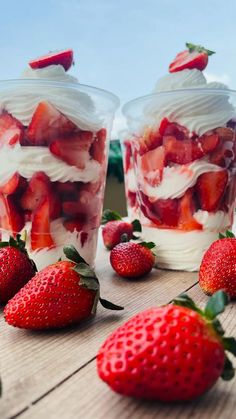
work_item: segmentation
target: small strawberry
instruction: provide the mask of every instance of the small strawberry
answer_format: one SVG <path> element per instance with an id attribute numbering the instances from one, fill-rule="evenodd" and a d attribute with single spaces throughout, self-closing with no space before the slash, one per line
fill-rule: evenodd
<path id="1" fill-rule="evenodd" d="M 22 240 L 18 234 L 15 239 L 11 237 L 9 242 L 0 242 L 0 304 L 6 303 L 9 299 L 13 297 L 19 290 L 22 287 L 34 276 L 37 269 L 33 261 L 29 259 L 28 254 L 25 248 L 25 241 Z"/>
<path id="2" fill-rule="evenodd" d="M 102 220 L 102 224 L 106 224 L 105 225 L 102 230 L 103 241 L 105 246 L 109 249 L 114 248 L 117 244 L 121 243 L 124 237 L 126 241 L 137 238 L 132 234 L 135 232 L 141 232 L 141 225 L 138 220 L 134 220 L 132 223 L 122 220 L 121 216 L 117 213 L 107 209 L 103 213 Z"/>
<path id="3" fill-rule="evenodd" d="M 69 70 L 69 69 L 73 63 L 73 50 L 71 49 L 67 49 L 65 50 L 57 51 L 53 52 L 49 52 L 47 55 L 41 56 L 29 62 L 30 67 L 34 69 L 43 68 L 52 65 L 61 65 L 64 67 L 65 71 Z"/>
<path id="4" fill-rule="evenodd" d="M 192 44 L 190 43 L 186 43 L 186 47 L 189 49 L 182 52 L 178 53 L 174 60 L 173 60 L 169 66 L 169 73 L 176 72 L 186 69 L 197 69 L 201 71 L 203 71 L 206 67 L 208 63 L 208 56 L 209 56 L 215 53 L 215 52 L 208 50 L 201 46 Z"/>
<path id="5" fill-rule="evenodd" d="M 129 278 L 137 278 L 147 274 L 152 270 L 155 260 L 155 256 L 150 249 L 154 248 L 155 244 L 151 242 L 147 243 L 143 242 L 139 243 L 129 242 L 119 244 L 113 248 L 110 254 L 110 261 L 111 265 L 117 274 L 122 277 Z"/>
<path id="6" fill-rule="evenodd" d="M 212 243 L 204 255 L 200 266 L 199 275 L 199 285 L 206 294 L 210 295 L 222 288 L 232 298 L 236 298 L 236 239 L 233 233 L 227 231 L 225 236 L 221 234 L 219 239 Z"/>
<path id="7" fill-rule="evenodd" d="M 64 253 L 69 260 L 64 261 L 60 261 L 45 268 L 34 276 L 8 303 L 4 311 L 6 321 L 11 325 L 17 327 L 36 330 L 40 329 L 59 328 L 73 324 L 76 324 L 82 320 L 89 318 L 93 314 L 95 314 L 98 301 L 106 308 L 114 310 L 120 310 L 124 308 L 115 305 L 100 297 L 100 288 L 98 280 L 95 273 L 72 245 L 64 248 Z"/>
<path id="8" fill-rule="evenodd" d="M 97 369 L 99 377 L 115 391 L 126 396 L 164 401 L 166 402 L 191 400 L 203 394 L 214 385 L 220 376 L 225 380 L 231 380 L 234 375 L 234 369 L 225 351 L 229 351 L 236 356 L 236 340 L 232 337 L 223 337 L 224 332 L 220 323 L 216 316 L 223 311 L 228 301 L 227 294 L 219 290 L 208 302 L 204 311 L 199 309 L 188 295 L 183 295 L 175 299 L 172 304 L 160 307 L 154 307 L 137 314 L 116 330 L 108 337 L 101 347 L 97 355 Z"/>

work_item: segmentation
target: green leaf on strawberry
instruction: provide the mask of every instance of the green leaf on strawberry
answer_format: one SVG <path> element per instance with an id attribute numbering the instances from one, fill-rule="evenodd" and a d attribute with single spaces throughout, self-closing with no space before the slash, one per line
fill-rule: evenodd
<path id="1" fill-rule="evenodd" d="M 228 296 L 225 292 L 221 290 L 217 292 L 209 299 L 207 304 L 205 308 L 205 316 L 209 319 L 213 319 L 219 314 L 223 312 L 225 308 L 229 301 L 229 297 Z"/>
<path id="2" fill-rule="evenodd" d="M 189 50 L 189 52 L 193 52 L 195 51 L 199 52 L 203 52 L 207 54 L 209 56 L 215 54 L 215 52 L 207 49 L 202 46 L 193 44 L 194 43 L 186 43 L 186 46 Z"/>
<path id="3" fill-rule="evenodd" d="M 103 211 L 101 224 L 105 224 L 110 221 L 119 220 L 123 219 L 122 218 L 118 212 L 110 210 L 111 209 L 106 209 Z"/>

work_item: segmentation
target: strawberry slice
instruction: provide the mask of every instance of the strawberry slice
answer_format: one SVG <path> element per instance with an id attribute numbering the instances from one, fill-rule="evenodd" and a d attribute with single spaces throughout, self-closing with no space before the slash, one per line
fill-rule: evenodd
<path id="1" fill-rule="evenodd" d="M 61 212 L 61 202 L 59 197 L 55 193 L 53 189 L 52 191 L 52 186 L 50 180 L 47 175 L 43 172 L 36 172 L 32 177 L 30 181 L 26 190 L 22 196 L 20 201 L 22 209 L 33 212 L 37 209 L 37 208 L 46 197 L 48 198 L 50 206 L 50 219 L 54 219 L 59 217 Z"/>
<path id="2" fill-rule="evenodd" d="M 179 217 L 179 206 L 178 199 L 158 199 L 158 200 L 152 203 L 153 204 L 153 208 L 158 215 L 158 217 L 162 224 L 168 227 L 174 227 L 178 225 Z"/>
<path id="3" fill-rule="evenodd" d="M 180 200 L 179 207 L 179 219 L 178 228 L 182 230 L 189 231 L 196 230 L 200 230 L 202 229 L 202 225 L 197 222 L 194 218 L 193 215 L 196 210 L 196 206 L 193 197 L 193 189 L 191 188 L 189 189 L 188 189 Z"/>
<path id="4" fill-rule="evenodd" d="M 30 61 L 29 64 L 32 69 L 37 69 L 46 67 L 52 65 L 62 65 L 66 71 L 70 68 L 73 63 L 73 50 L 71 49 L 67 49 L 65 50 L 57 51 L 48 53 L 47 55 L 41 56 L 37 58 Z"/>
<path id="5" fill-rule="evenodd" d="M 88 131 L 86 132 L 82 132 L 70 137 L 70 139 L 58 139 L 54 141 L 50 144 L 50 150 L 52 154 L 61 159 L 71 166 L 75 166 L 80 169 L 84 169 L 86 164 L 90 157 L 89 152 L 90 147 L 93 139 L 93 133 Z"/>
<path id="6" fill-rule="evenodd" d="M 217 172 L 208 172 L 201 175 L 198 179 L 196 185 L 196 190 L 200 204 L 202 209 L 208 211 L 216 211 L 218 208 L 225 192 L 228 181 L 228 172 L 225 168 Z"/>
<path id="7" fill-rule="evenodd" d="M 125 157 L 124 162 L 124 166 L 125 174 L 132 166 L 132 154 L 131 141 L 127 140 L 124 141 Z"/>
<path id="8" fill-rule="evenodd" d="M 147 128 L 149 129 L 146 129 L 142 137 L 139 137 L 139 153 L 141 156 L 148 152 L 149 151 L 154 149 L 162 145 L 162 137 L 158 129 L 153 129 Z"/>
<path id="9" fill-rule="evenodd" d="M 166 157 L 167 161 L 170 162 L 180 164 L 186 164 L 191 162 L 202 157 L 204 153 L 198 142 L 191 140 L 187 140 L 179 141 L 174 137 L 170 136 L 166 136 L 164 139 L 164 145 Z"/>
<path id="10" fill-rule="evenodd" d="M 211 152 L 216 149 L 220 141 L 219 136 L 216 134 L 211 134 L 209 135 L 205 134 L 198 138 L 198 144 L 200 144 L 200 148 L 201 148 L 204 154 L 204 155 Z"/>
<path id="11" fill-rule="evenodd" d="M 48 102 L 44 101 L 39 103 L 34 113 L 31 121 L 26 132 L 27 140 L 33 145 L 46 145 L 50 144 L 53 139 L 57 137 L 67 136 L 74 132 L 77 132 L 78 130 L 77 126 L 54 107 Z"/>
<path id="12" fill-rule="evenodd" d="M 30 234 L 31 240 L 31 246 L 32 250 L 39 250 L 45 248 L 49 248 L 54 246 L 54 242 L 50 233 L 50 223 L 49 219 L 50 213 L 50 203 L 48 198 L 46 197 L 38 206 L 34 213 L 32 215 L 32 219 L 31 236 Z"/>
<path id="13" fill-rule="evenodd" d="M 105 128 L 103 128 L 97 132 L 96 135 L 96 136 L 91 146 L 90 151 L 92 158 L 100 163 L 102 163 L 105 157 L 105 148 L 106 142 L 107 132 Z"/>
<path id="14" fill-rule="evenodd" d="M 184 127 L 174 122 L 170 122 L 167 118 L 163 118 L 163 119 L 160 124 L 159 129 L 160 134 L 163 136 L 173 136 L 178 140 L 180 140 L 189 139 L 189 132 L 186 127 Z"/>
<path id="15" fill-rule="evenodd" d="M 24 135 L 24 128 L 20 121 L 19 121 L 11 115 L 5 111 L 0 115 L 0 147 L 6 145 L 14 146 L 17 142 L 18 144 L 22 139 Z"/>
<path id="16" fill-rule="evenodd" d="M 202 46 L 196 45 L 189 43 L 185 43 L 188 49 L 178 53 L 174 60 L 170 63 L 169 68 L 169 73 L 181 71 L 185 69 L 197 69 L 203 71 L 206 67 L 208 63 L 208 56 L 214 54 L 214 52 L 206 49 Z"/>
<path id="17" fill-rule="evenodd" d="M 148 172 L 158 170 L 162 170 L 164 166 L 165 162 L 165 149 L 163 146 L 159 146 L 153 150 L 151 150 L 146 153 L 140 157 L 140 162 L 141 168 L 143 172 Z"/>
<path id="18" fill-rule="evenodd" d="M 24 217 L 23 213 L 19 207 L 18 209 L 18 207 L 12 196 L 5 196 L 1 194 L 0 195 L 0 227 L 5 230 L 9 231 L 9 233 L 13 233 L 15 236 L 15 234 L 20 232 L 24 226 Z"/>
<path id="19" fill-rule="evenodd" d="M 16 190 L 18 186 L 20 178 L 20 175 L 16 172 L 5 184 L 0 186 L 0 193 L 8 195 L 13 194 Z"/>

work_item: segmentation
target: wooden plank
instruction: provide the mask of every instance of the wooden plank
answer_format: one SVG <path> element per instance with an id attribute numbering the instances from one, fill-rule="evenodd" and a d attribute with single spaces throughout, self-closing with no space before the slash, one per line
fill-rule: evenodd
<path id="1" fill-rule="evenodd" d="M 80 368 L 95 356 L 97 349 L 109 332 L 130 316 L 140 310 L 152 305 L 163 304 L 190 287 L 197 281 L 197 273 L 176 272 L 153 270 L 152 274 L 144 279 L 132 282 L 127 280 L 118 279 L 109 266 L 108 259 L 109 253 L 100 249 L 97 261 L 97 272 L 101 282 L 102 296 L 115 302 L 124 305 L 125 309 L 123 313 L 112 314 L 103 309 L 99 308 L 96 318 L 86 322 L 82 325 L 64 330 L 51 332 L 33 332 L 12 328 L 5 324 L 2 315 L 0 324 L 1 336 L 0 342 L 1 364 L 1 374 L 3 382 L 3 397 L 0 402 L 1 419 L 7 418 L 15 415 L 46 393 Z"/>
<path id="2" fill-rule="evenodd" d="M 224 382 L 220 379 L 214 388 L 202 397 L 197 400 L 190 403 L 166 404 L 145 402 L 123 397 L 113 392 L 97 377 L 95 360 L 93 361 L 76 374 L 37 403 L 29 408 L 26 412 L 19 416 L 20 419 L 44 419 L 45 413 L 49 419 L 72 419 L 76 418 L 91 419 L 102 419 L 106 418 L 113 419 L 149 419 L 157 417 L 161 419 L 171 418 L 172 419 L 188 419 L 192 417 L 196 419 L 235 419 L 236 400 L 235 396 L 236 390 L 236 378 L 230 382 Z M 232 303 L 221 317 L 228 334 L 236 335 L 236 308 Z M 206 301 L 207 297 L 202 293 L 198 286 L 195 286 L 189 293 L 196 301 L 201 302 Z"/>

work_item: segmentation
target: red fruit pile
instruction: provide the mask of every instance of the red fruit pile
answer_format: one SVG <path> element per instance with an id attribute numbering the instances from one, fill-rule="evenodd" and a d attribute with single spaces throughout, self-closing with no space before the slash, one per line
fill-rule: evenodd
<path id="1" fill-rule="evenodd" d="M 22 230 L 27 221 L 32 221 L 31 238 L 31 246 L 32 250 L 55 246 L 50 231 L 51 221 L 62 217 L 65 228 L 72 233 L 74 230 L 84 232 L 81 238 L 83 246 L 88 231 L 99 226 L 102 205 L 103 179 L 101 178 L 96 183 L 68 182 L 51 182 L 48 176 L 42 172 L 35 172 L 30 179 L 26 179 L 16 172 L 7 183 L 0 185 L 0 228 L 9 231 L 14 235 Z M 13 147 L 18 143 L 21 147 L 36 146 L 48 147 L 53 157 L 64 162 L 69 166 L 74 166 L 83 171 L 87 162 L 92 159 L 100 163 L 105 160 L 105 150 L 106 130 L 102 129 L 96 133 L 89 131 L 80 130 L 77 126 L 48 102 L 39 103 L 27 128 L 5 111 L 0 116 L 0 147 L 6 145 Z"/>
<path id="2" fill-rule="evenodd" d="M 152 187 L 158 186 L 162 183 L 164 168 L 177 165 L 182 166 L 182 172 L 188 173 L 188 165 L 199 159 L 203 159 L 212 164 L 219 166 L 219 171 L 214 171 L 205 173 L 199 176 L 195 185 L 187 190 L 181 198 L 175 199 L 150 199 L 145 192 L 145 188 L 140 187 L 140 204 L 143 214 L 160 228 L 172 228 L 189 231 L 203 228 L 192 216 L 199 209 L 211 212 L 214 212 L 221 209 L 227 211 L 232 204 L 234 198 L 231 192 L 232 186 L 232 182 L 230 183 L 229 171 L 232 167 L 235 161 L 235 156 L 232 151 L 235 145 L 235 134 L 233 129 L 226 127 L 218 128 L 201 136 L 191 135 L 186 128 L 176 123 L 172 123 L 165 117 L 161 122 L 158 128 L 152 129 L 148 128 L 142 137 L 137 138 L 136 145 L 136 162 L 145 182 Z"/>
<path id="3" fill-rule="evenodd" d="M 224 336 L 222 327 L 216 316 L 223 311 L 228 301 L 227 294 L 220 291 L 210 299 L 204 311 L 199 309 L 190 297 L 183 295 L 178 298 L 171 304 L 165 306 L 151 308 L 134 316 L 111 334 L 102 345 L 97 356 L 97 368 L 99 377 L 115 391 L 126 396 L 170 402 L 175 401 L 187 401 L 195 398 L 203 394 L 214 385 L 220 376 L 226 380 L 232 379 L 234 375 L 233 366 L 226 353 L 227 350 L 236 356 L 236 342 L 234 338 Z"/>

